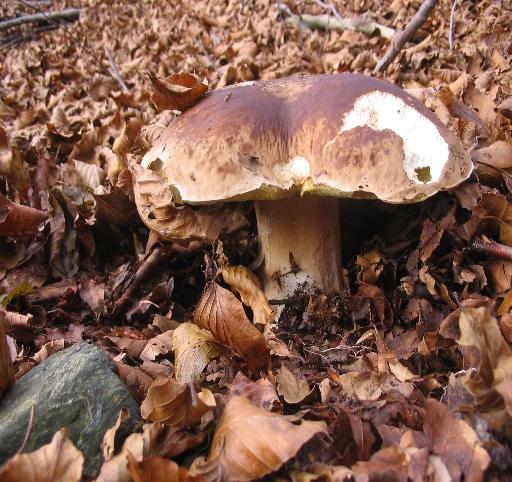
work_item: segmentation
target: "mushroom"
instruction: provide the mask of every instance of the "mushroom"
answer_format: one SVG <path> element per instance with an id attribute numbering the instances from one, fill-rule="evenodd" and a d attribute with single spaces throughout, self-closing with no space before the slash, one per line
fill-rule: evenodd
<path id="1" fill-rule="evenodd" d="M 398 87 L 384 81 L 357 74 L 323 74 L 244 83 L 210 92 L 196 105 L 175 119 L 163 132 L 142 160 L 142 166 L 157 173 L 169 186 L 175 203 L 200 205 L 251 200 L 255 201 L 260 248 L 264 257 L 262 281 L 268 299 L 288 298 L 301 285 L 317 286 L 327 292 L 341 287 L 341 248 L 338 198 L 376 198 L 389 203 L 408 203 L 421 201 L 441 190 L 452 188 L 470 175 L 473 165 L 460 142 L 425 106 Z M 144 215 L 144 207 L 139 206 L 139 212 Z"/>

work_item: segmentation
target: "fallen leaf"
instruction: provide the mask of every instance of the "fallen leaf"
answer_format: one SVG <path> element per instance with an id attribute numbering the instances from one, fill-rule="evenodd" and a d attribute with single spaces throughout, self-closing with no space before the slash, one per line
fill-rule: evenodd
<path id="1" fill-rule="evenodd" d="M 224 267 L 221 271 L 224 281 L 238 292 L 243 303 L 251 308 L 254 317 L 253 322 L 257 324 L 266 324 L 272 319 L 272 309 L 261 288 L 261 284 L 256 276 L 244 266 Z"/>
<path id="2" fill-rule="evenodd" d="M 44 229 L 48 220 L 48 215 L 44 212 L 30 207 L 15 203 L 7 199 L 4 195 L 0 193 L 0 236 L 6 236 L 16 238 L 22 238 L 39 235 Z"/>
<path id="3" fill-rule="evenodd" d="M 492 317 L 488 307 L 462 309 L 459 320 L 460 336 L 456 341 L 460 346 L 476 348 L 477 352 L 472 354 L 466 347 L 465 356 L 469 365 L 477 371 L 469 370 L 464 381 L 467 388 L 476 401 L 476 407 L 488 421 L 495 430 L 504 430 L 506 425 L 511 431 L 512 403 L 512 351 L 500 331 L 496 319 Z"/>
<path id="4" fill-rule="evenodd" d="M 4 482 L 77 482 L 81 480 L 84 458 L 82 454 L 67 437 L 67 429 L 62 427 L 53 437 L 51 442 L 35 451 L 30 453 L 17 454 L 0 467 L 0 479 Z"/>
<path id="5" fill-rule="evenodd" d="M 142 461 L 145 454 L 143 434 L 139 433 L 134 433 L 127 437 L 119 454 L 116 455 L 109 460 L 104 462 L 102 466 L 98 477 L 95 482 L 134 482 L 128 470 L 128 457 L 131 457 L 138 461 Z"/>
<path id="6" fill-rule="evenodd" d="M 162 423 L 152 423 L 150 424 L 145 424 L 143 428 L 144 445 L 147 449 L 147 454 L 154 455 L 166 458 L 174 458 L 189 450 L 198 446 L 204 442 L 208 432 L 200 429 L 188 428 L 182 428 L 174 426 L 169 426 Z"/>
<path id="7" fill-rule="evenodd" d="M 104 460 L 106 461 L 110 460 L 113 456 L 115 451 L 115 440 L 116 434 L 123 421 L 129 417 L 130 413 L 131 412 L 125 407 L 120 410 L 115 424 L 105 432 L 101 446 L 103 454 Z"/>
<path id="8" fill-rule="evenodd" d="M 426 412 L 424 427 L 424 432 L 431 445 L 431 451 L 442 459 L 450 475 L 452 480 L 462 480 L 470 482 L 480 482 L 484 480 L 484 473 L 491 460 L 489 454 L 482 446 L 477 434 L 467 422 L 456 417 L 446 405 L 434 399 L 428 399 L 425 404 Z"/>
<path id="9" fill-rule="evenodd" d="M 298 417 L 288 417 L 273 413 L 254 406 L 249 400 L 243 397 L 235 397 L 228 402 L 215 431 L 207 462 L 197 458 L 191 466 L 190 472 L 195 475 L 202 475 L 206 481 L 221 480 L 226 482 L 237 481 L 243 482 L 258 479 L 276 470 L 291 458 L 295 456 L 303 444 L 317 434 L 326 433 L 325 423 L 321 422 L 303 421 L 299 426 L 292 423 Z"/>
<path id="10" fill-rule="evenodd" d="M 194 312 L 194 320 L 197 325 L 210 331 L 217 340 L 233 349 L 235 353 L 242 357 L 246 362 L 251 372 L 256 373 L 267 367 L 270 357 L 264 336 L 249 322 L 241 303 L 230 291 L 211 281 Z"/>
<path id="11" fill-rule="evenodd" d="M 7 342 L 6 333 L 6 325 L 4 319 L 5 315 L 3 310 L 0 310 L 0 399 L 1 399 L 5 391 L 15 383 L 15 373 L 11 353 Z"/>
<path id="12" fill-rule="evenodd" d="M 254 382 L 246 376 L 240 371 L 239 371 L 229 386 L 229 397 L 241 396 L 245 397 L 254 405 L 269 411 L 280 412 L 282 407 L 279 397 L 273 384 L 267 379 L 262 378 Z"/>
<path id="13" fill-rule="evenodd" d="M 181 427 L 196 425 L 200 422 L 203 415 L 215 408 L 216 404 L 214 396 L 209 390 L 204 389 L 197 394 L 190 384 L 181 384 L 172 379 L 158 378 L 153 383 L 149 390 L 146 398 L 141 405 L 141 414 L 144 419 L 154 422 L 162 422 L 168 425 L 175 425 Z"/>
<path id="14" fill-rule="evenodd" d="M 187 383 L 196 379 L 202 372 L 208 363 L 225 351 L 225 347 L 215 340 L 212 334 L 207 330 L 199 327 L 192 323 L 187 322 L 182 324 L 174 330 L 172 338 L 172 347 L 175 353 L 176 380 L 180 383 Z"/>
<path id="15" fill-rule="evenodd" d="M 153 378 L 137 367 L 133 367 L 120 362 L 116 363 L 119 376 L 125 384 L 134 398 L 140 403 L 145 399 L 150 388 L 153 382 Z"/>
<path id="16" fill-rule="evenodd" d="M 299 379 L 289 371 L 285 365 L 282 365 L 279 373 L 276 378 L 277 384 L 277 390 L 280 396 L 282 396 L 287 403 L 292 404 L 297 404 L 303 401 L 307 397 L 313 393 L 314 389 L 310 389 L 307 380 L 303 378 Z"/>
<path id="17" fill-rule="evenodd" d="M 58 340 L 53 340 L 46 343 L 42 346 L 40 350 L 31 357 L 33 361 L 34 361 L 38 364 L 47 359 L 49 356 L 62 350 L 65 348 L 65 342 L 63 338 Z"/>
<path id="18" fill-rule="evenodd" d="M 143 461 L 138 461 L 128 453 L 128 470 L 134 482 L 191 482 L 195 481 L 199 482 L 203 479 L 199 476 L 194 476 L 190 475 L 188 470 L 180 466 L 174 461 L 157 456 L 144 457 Z"/>
<path id="19" fill-rule="evenodd" d="M 141 360 L 146 361 L 146 360 L 151 361 L 155 360 L 158 356 L 165 355 L 172 351 L 172 343 L 173 331 L 167 331 L 147 341 L 147 343 L 143 349 L 139 356 Z"/>
<path id="20" fill-rule="evenodd" d="M 178 110 L 183 112 L 194 105 L 208 90 L 208 84 L 205 78 L 201 83 L 196 76 L 186 73 L 180 73 L 174 74 L 164 79 L 160 79 L 150 72 L 149 76 L 153 86 L 152 101 L 159 110 Z"/>

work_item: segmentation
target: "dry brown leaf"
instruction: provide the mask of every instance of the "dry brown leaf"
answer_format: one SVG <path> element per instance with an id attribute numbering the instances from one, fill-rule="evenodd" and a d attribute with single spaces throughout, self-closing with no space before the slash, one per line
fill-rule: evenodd
<path id="1" fill-rule="evenodd" d="M 153 382 L 153 378 L 137 367 L 133 367 L 122 363 L 116 363 L 119 375 L 127 387 L 134 398 L 140 403 L 145 399 L 150 388 Z"/>
<path id="2" fill-rule="evenodd" d="M 130 415 L 130 411 L 124 406 L 120 411 L 117 419 L 115 424 L 105 432 L 101 446 L 103 454 L 104 460 L 107 461 L 113 457 L 115 449 L 115 439 L 117 431 L 121 425 L 123 421 L 127 419 Z"/>
<path id="3" fill-rule="evenodd" d="M 296 378 L 285 365 L 282 365 L 279 373 L 276 378 L 277 384 L 277 391 L 288 404 L 297 404 L 303 401 L 308 396 L 313 393 L 314 389 L 310 389 L 307 380 L 303 378 Z"/>
<path id="4" fill-rule="evenodd" d="M 215 338 L 223 344 L 230 347 L 245 360 L 250 370 L 254 373 L 266 368 L 270 357 L 264 336 L 249 322 L 241 303 L 230 291 L 211 281 L 194 312 L 194 322 L 201 327 L 209 329 Z"/>
<path id="5" fill-rule="evenodd" d="M 81 480 L 84 458 L 82 454 L 67 437 L 67 429 L 62 427 L 53 437 L 51 442 L 35 451 L 30 453 L 17 454 L 0 467 L 0 479 L 3 482 L 77 482 Z"/>
<path id="6" fill-rule="evenodd" d="M 498 140 L 488 146 L 472 151 L 471 156 L 474 162 L 483 162 L 497 168 L 504 169 L 508 169 L 512 167 L 512 144 L 509 142 Z"/>
<path id="7" fill-rule="evenodd" d="M 473 354 L 466 348 L 465 355 L 467 362 L 471 367 L 476 368 L 476 372 L 468 370 L 465 380 L 465 385 L 476 401 L 476 408 L 481 411 L 484 416 L 495 430 L 503 430 L 505 423 L 511 430 L 512 402 L 512 351 L 500 331 L 496 319 L 492 317 L 488 307 L 462 309 L 459 321 L 460 337 L 456 342 L 463 347 L 475 347 L 478 352 Z"/>
<path id="8" fill-rule="evenodd" d="M 50 341 L 42 346 L 40 350 L 36 353 L 34 355 L 32 358 L 38 364 L 45 360 L 50 356 L 55 353 L 59 352 L 65 348 L 65 339 L 60 339 L 58 340 L 54 340 Z"/>
<path id="9" fill-rule="evenodd" d="M 447 469 L 452 480 L 462 480 L 470 482 L 480 482 L 484 480 L 484 473 L 490 462 L 490 456 L 482 446 L 478 436 L 468 423 L 460 419 L 444 404 L 434 399 L 428 399 L 425 404 L 426 414 L 424 425 L 424 432 L 431 445 L 431 452 L 440 457 Z"/>
<path id="10" fill-rule="evenodd" d="M 6 332 L 6 324 L 4 320 L 5 315 L 3 310 L 0 310 L 0 399 L 1 399 L 5 391 L 15 383 L 15 373 L 11 353 L 7 343 Z"/>
<path id="11" fill-rule="evenodd" d="M 200 482 L 203 478 L 190 475 L 188 470 L 180 466 L 174 461 L 157 456 L 151 456 L 147 457 L 142 461 L 138 461 L 128 453 L 128 470 L 134 482 Z"/>
<path id="12" fill-rule="evenodd" d="M 212 334 L 207 330 L 199 327 L 192 323 L 187 322 L 182 324 L 174 330 L 172 338 L 172 345 L 175 355 L 176 380 L 181 383 L 187 383 L 194 380 L 199 376 L 210 361 L 225 351 L 225 347 L 215 340 Z"/>
<path id="13" fill-rule="evenodd" d="M 147 450 L 147 455 L 154 455 L 166 458 L 173 458 L 203 443 L 208 433 L 206 430 L 198 430 L 168 426 L 162 423 L 150 423 L 143 426 L 144 446 Z"/>
<path id="14" fill-rule="evenodd" d="M 229 386 L 229 393 L 230 397 L 238 396 L 242 396 L 248 399 L 254 405 L 269 411 L 280 412 L 282 407 L 278 395 L 274 386 L 268 379 L 262 378 L 254 382 L 246 376 L 239 370 L 232 383 Z"/>
<path id="15" fill-rule="evenodd" d="M 226 482 L 237 481 L 243 482 L 260 478 L 276 470 L 287 461 L 296 455 L 301 446 L 315 435 L 321 433 L 326 433 L 326 428 L 323 422 L 302 421 L 299 426 L 292 423 L 293 418 L 284 416 L 256 407 L 247 399 L 243 397 L 235 397 L 227 403 L 214 435 L 207 462 L 197 459 L 193 463 L 190 472 L 195 475 L 203 475 L 206 481 L 221 480 Z"/>
<path id="16" fill-rule="evenodd" d="M 0 236 L 6 236 L 16 238 L 20 238 L 34 236 L 40 234 L 45 227 L 48 220 L 48 216 L 45 212 L 15 203 L 10 201 L 2 194 L 0 194 Z"/>
<path id="17" fill-rule="evenodd" d="M 128 458 L 129 456 L 138 461 L 142 461 L 145 454 L 144 449 L 144 441 L 143 434 L 139 433 L 133 433 L 126 439 L 120 452 L 109 460 L 103 463 L 98 477 L 95 482 L 134 482 L 128 470 Z"/>
<path id="18" fill-rule="evenodd" d="M 266 324 L 272 319 L 272 309 L 261 288 L 261 284 L 256 276 L 244 266 L 224 267 L 221 271 L 224 281 L 238 292 L 242 301 L 245 305 L 250 306 L 254 316 L 253 322 L 257 324 Z"/>
<path id="19" fill-rule="evenodd" d="M 173 331 L 167 331 L 147 341 L 147 343 L 143 349 L 139 356 L 141 360 L 146 361 L 151 361 L 155 360 L 158 356 L 167 354 L 172 351 L 172 339 Z"/>
<path id="20" fill-rule="evenodd" d="M 182 112 L 193 106 L 208 90 L 208 84 L 205 78 L 202 82 L 195 76 L 188 73 L 180 73 L 174 74 L 164 79 L 160 79 L 152 73 L 148 73 L 153 86 L 153 92 L 151 100 L 159 110 L 178 110 Z"/>
<path id="21" fill-rule="evenodd" d="M 190 384 L 181 384 L 172 379 L 158 378 L 153 383 L 148 392 L 147 397 L 143 402 L 141 406 L 141 414 L 143 418 L 155 422 L 162 422 L 168 425 L 175 425 L 181 427 L 191 426 L 199 424 L 203 415 L 215 408 L 216 404 L 214 396 L 209 390 L 205 389 L 198 393 L 195 390 Z"/>

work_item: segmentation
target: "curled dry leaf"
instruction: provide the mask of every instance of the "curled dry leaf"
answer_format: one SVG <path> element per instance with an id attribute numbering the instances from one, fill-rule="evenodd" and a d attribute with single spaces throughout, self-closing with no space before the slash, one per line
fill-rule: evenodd
<path id="1" fill-rule="evenodd" d="M 254 405 L 269 411 L 280 412 L 282 407 L 274 385 L 267 379 L 262 378 L 254 382 L 246 376 L 240 371 L 239 371 L 232 382 L 229 387 L 229 393 L 230 397 L 238 396 L 242 396 L 246 398 Z"/>
<path id="2" fill-rule="evenodd" d="M 177 110 L 182 112 L 193 106 L 208 90 L 208 83 L 205 78 L 202 82 L 195 76 L 188 73 L 180 73 L 174 74 L 164 79 L 160 79 L 152 73 L 148 73 L 153 86 L 152 101 L 159 110 Z"/>
<path id="3" fill-rule="evenodd" d="M 48 220 L 48 216 L 45 212 L 26 206 L 15 203 L 9 200 L 2 194 L 0 194 L 0 236 L 19 238 L 34 236 L 42 232 Z"/>
<path id="4" fill-rule="evenodd" d="M 147 457 L 142 461 L 138 461 L 128 453 L 128 470 L 134 482 L 199 482 L 202 477 L 191 476 L 188 470 L 180 466 L 174 461 L 157 456 L 151 456 Z"/>
<path id="5" fill-rule="evenodd" d="M 144 442 L 144 447 L 147 448 L 147 454 L 154 455 L 166 458 L 173 458 L 181 454 L 186 451 L 196 447 L 204 442 L 208 432 L 203 430 L 198 430 L 168 426 L 162 423 L 152 423 L 150 424 L 145 424 L 143 428 Z"/>
<path id="6" fill-rule="evenodd" d="M 476 355 L 466 348 L 465 357 L 471 367 L 476 368 L 476 372 L 468 370 L 465 380 L 465 385 L 476 401 L 476 407 L 488 421 L 495 430 L 503 430 L 505 424 L 512 430 L 511 422 L 512 410 L 512 351 L 503 337 L 495 318 L 491 316 L 489 307 L 479 307 L 477 308 L 466 308 L 461 311 L 459 322 L 460 338 L 456 341 L 460 345 L 466 347 L 474 347 L 478 351 Z"/>
<path id="7" fill-rule="evenodd" d="M 32 360 L 39 364 L 53 354 L 59 352 L 65 348 L 65 339 L 59 339 L 57 340 L 53 340 L 48 342 L 44 344 L 38 352 L 33 355 Z"/>
<path id="8" fill-rule="evenodd" d="M 130 366 L 123 363 L 116 363 L 119 375 L 127 387 L 134 398 L 140 403 L 145 399 L 150 388 L 153 382 L 153 378 L 139 368 Z"/>
<path id="9" fill-rule="evenodd" d="M 195 475 L 203 475 L 206 481 L 222 480 L 226 482 L 235 481 L 245 482 L 260 478 L 276 470 L 287 461 L 296 455 L 302 445 L 312 438 L 315 434 L 326 433 L 326 428 L 323 422 L 302 421 L 299 426 L 292 423 L 292 418 L 273 413 L 252 405 L 250 401 L 243 397 L 235 397 L 227 403 L 214 435 L 207 462 L 197 458 L 192 465 L 190 472 Z"/>
<path id="10" fill-rule="evenodd" d="M 181 383 L 187 383 L 196 379 L 201 373 L 208 363 L 222 353 L 225 349 L 213 336 L 208 330 L 201 328 L 192 323 L 187 322 L 182 324 L 174 330 L 172 338 L 172 347 L 175 353 L 175 358 L 176 380 Z"/>
<path id="11" fill-rule="evenodd" d="M 157 378 L 149 389 L 147 397 L 143 402 L 141 406 L 141 414 L 143 418 L 155 422 L 162 422 L 168 425 L 174 425 L 182 427 L 195 425 L 199 424 L 203 415 L 215 408 L 216 404 L 214 396 L 209 390 L 205 389 L 198 393 L 191 384 L 181 384 L 172 379 L 161 378 Z"/>
<path id="12" fill-rule="evenodd" d="M 5 463 L 0 469 L 0 479 L 3 482 L 78 482 L 81 478 L 84 459 L 82 454 L 67 437 L 67 429 L 62 427 L 53 437 L 51 442 L 35 451 L 27 454 L 24 453 L 16 455 Z"/>
<path id="13" fill-rule="evenodd" d="M 215 283 L 211 282 L 204 293 L 194 313 L 194 322 L 201 327 L 209 329 L 216 339 L 233 349 L 235 353 L 244 358 L 250 370 L 255 373 L 264 368 L 268 365 L 270 355 L 265 339 L 261 333 L 251 324 L 246 315 L 241 302 L 228 290 Z"/>
<path id="14" fill-rule="evenodd" d="M 172 331 L 169 330 L 149 340 L 140 354 L 140 359 L 144 361 L 151 361 L 155 360 L 159 356 L 168 354 L 172 349 Z"/>
<path id="15" fill-rule="evenodd" d="M 128 470 L 128 458 L 129 456 L 138 461 L 142 461 L 145 454 L 144 447 L 144 441 L 143 434 L 139 433 L 133 433 L 126 439 L 120 452 L 109 460 L 103 463 L 98 477 L 95 482 L 132 482 L 133 480 Z"/>
<path id="16" fill-rule="evenodd" d="M 261 288 L 261 284 L 256 276 L 244 266 L 224 267 L 221 271 L 224 281 L 238 292 L 244 304 L 251 307 L 254 315 L 253 323 L 260 324 L 266 324 L 272 319 L 272 309 Z"/>
<path id="17" fill-rule="evenodd" d="M 303 401 L 307 397 L 313 393 L 314 389 L 310 389 L 307 380 L 303 378 L 299 379 L 283 364 L 279 373 L 276 378 L 278 383 L 277 388 L 278 393 L 282 396 L 287 403 L 292 404 L 297 404 Z"/>
<path id="18" fill-rule="evenodd" d="M 14 384 L 15 380 L 15 375 L 12 357 L 7 341 L 6 330 L 6 325 L 4 321 L 5 314 L 4 310 L 0 310 L 0 400 L 3 394 L 8 388 Z"/>
<path id="19" fill-rule="evenodd" d="M 446 405 L 434 399 L 428 399 L 425 406 L 426 412 L 424 427 L 424 432 L 431 445 L 431 450 L 435 455 L 439 456 L 446 467 L 452 480 L 464 480 L 470 482 L 480 482 L 484 480 L 483 475 L 491 460 L 488 453 L 482 446 L 477 434 L 469 424 L 455 416 Z"/>
<path id="20" fill-rule="evenodd" d="M 101 445 L 104 458 L 105 462 L 109 460 L 113 457 L 115 449 L 115 437 L 117 432 L 123 421 L 127 419 L 130 415 L 130 411 L 124 406 L 120 411 L 117 419 L 115 424 L 105 432 L 103 440 Z"/>

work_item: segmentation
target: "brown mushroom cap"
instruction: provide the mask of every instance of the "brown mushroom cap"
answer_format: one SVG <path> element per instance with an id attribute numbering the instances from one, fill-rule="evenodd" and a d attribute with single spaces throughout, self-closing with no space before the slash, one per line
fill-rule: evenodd
<path id="1" fill-rule="evenodd" d="M 224 201 L 265 200 L 284 198 L 307 192 L 314 194 L 342 197 L 374 197 L 388 202 L 403 203 L 419 201 L 458 184 L 470 175 L 472 168 L 470 158 L 454 135 L 420 102 L 398 87 L 384 81 L 357 74 L 326 74 L 310 76 L 298 76 L 275 80 L 251 82 L 210 92 L 201 101 L 170 124 L 143 159 L 142 165 L 156 172 L 166 179 L 175 196 L 175 201 L 196 204 L 210 204 Z"/>

